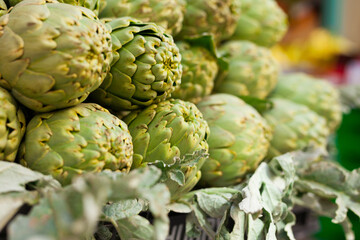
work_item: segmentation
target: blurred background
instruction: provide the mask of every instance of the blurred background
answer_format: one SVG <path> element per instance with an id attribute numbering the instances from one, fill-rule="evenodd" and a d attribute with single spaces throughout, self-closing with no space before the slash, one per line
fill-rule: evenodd
<path id="1" fill-rule="evenodd" d="M 349 170 L 360 168 L 360 44 L 360 0 L 278 0 L 279 5 L 288 13 L 291 28 L 281 43 L 273 48 L 274 53 L 286 72 L 303 71 L 326 79 L 339 87 L 345 97 L 348 108 L 344 110 L 343 121 L 334 138 L 335 153 L 333 151 L 333 158 L 338 161 Z M 316 232 L 311 239 L 341 240 L 345 238 L 340 226 L 331 223 L 330 219 L 320 218 Z M 350 216 L 356 232 L 356 239 L 360 239 L 360 225 L 358 217 Z"/>

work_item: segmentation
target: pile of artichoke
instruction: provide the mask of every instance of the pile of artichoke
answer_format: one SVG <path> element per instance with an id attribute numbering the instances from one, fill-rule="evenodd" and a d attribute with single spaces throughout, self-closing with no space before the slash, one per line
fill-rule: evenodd
<path id="1" fill-rule="evenodd" d="M 269 48 L 280 41 L 287 29 L 286 16 L 274 0 L 131 0 L 42 0 L 0 1 L 0 156 L 0 160 L 14 162 L 55 178 L 64 186 L 70 184 L 76 177 L 85 173 L 108 171 L 127 173 L 147 165 L 179 166 L 176 177 L 169 176 L 163 180 L 175 200 L 194 188 L 233 186 L 240 183 L 264 161 L 288 152 L 305 149 L 313 146 L 326 148 L 329 135 L 334 132 L 341 122 L 340 100 L 336 88 L 324 81 L 302 74 L 281 75 L 281 70 Z M 267 102 L 270 107 L 258 108 L 256 102 Z"/>

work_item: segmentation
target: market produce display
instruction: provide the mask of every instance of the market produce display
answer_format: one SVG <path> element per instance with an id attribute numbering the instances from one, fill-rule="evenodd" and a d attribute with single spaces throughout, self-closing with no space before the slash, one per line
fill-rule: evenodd
<path id="1" fill-rule="evenodd" d="M 241 4 L 241 15 L 237 23 L 235 31 L 231 39 L 242 40 L 248 40 L 253 42 L 261 46 L 267 47 L 271 47 L 277 43 L 282 39 L 286 32 L 288 27 L 287 16 L 280 7 L 275 0 L 235 0 Z"/>
<path id="2" fill-rule="evenodd" d="M 101 3 L 101 11 L 99 16 L 102 18 L 117 18 L 121 17 L 130 16 L 135 18 L 144 22 L 153 22 L 165 29 L 166 33 L 173 35 L 178 34 L 181 30 L 184 17 L 185 7 L 185 0 L 137 0 L 133 1 L 125 0 L 102 0 Z"/>
<path id="3" fill-rule="evenodd" d="M 186 238 L 211 239 L 250 239 L 295 240 L 293 227 L 296 223 L 295 206 L 302 206 L 343 226 L 347 240 L 355 240 L 346 212 L 360 216 L 360 170 L 348 171 L 334 162 L 326 151 L 331 148 L 330 140 L 341 122 L 340 100 L 337 88 L 317 78 L 297 73 L 285 75 L 269 48 L 280 41 L 287 28 L 286 16 L 274 0 L 59 0 L 0 0 L 0 239 L 18 240 L 35 239 L 158 240 Z M 343 101 L 348 102 L 355 93 L 346 91 Z"/>
<path id="4" fill-rule="evenodd" d="M 298 73 L 296 74 L 287 74 L 281 76 L 274 92 L 271 96 L 288 99 L 292 101 L 306 106 L 327 120 L 327 125 L 331 132 L 335 131 L 341 122 L 342 114 L 339 91 L 334 86 L 322 79 L 318 79 L 305 74 Z"/>
<path id="5" fill-rule="evenodd" d="M 220 70 L 215 83 L 215 92 L 228 93 L 240 97 L 249 96 L 264 99 L 274 88 L 278 80 L 279 66 L 269 50 L 247 41 L 229 41 L 220 47 L 218 52 L 221 57 L 228 61 L 229 65 L 228 69 Z"/>

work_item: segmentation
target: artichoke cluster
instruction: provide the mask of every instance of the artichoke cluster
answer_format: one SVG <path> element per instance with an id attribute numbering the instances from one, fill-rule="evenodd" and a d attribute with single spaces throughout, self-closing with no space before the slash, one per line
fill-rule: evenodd
<path id="1" fill-rule="evenodd" d="M 0 160 L 16 162 L 34 170 L 51 175 L 64 185 L 70 184 L 75 177 L 88 172 L 110 171 L 127 173 L 131 170 L 153 164 L 163 170 L 163 181 L 170 190 L 173 199 L 179 198 L 196 186 L 231 186 L 241 183 L 262 161 L 280 154 L 313 146 L 325 148 L 329 134 L 334 131 L 342 119 L 337 90 L 330 85 L 305 75 L 286 75 L 279 77 L 280 68 L 268 47 L 277 43 L 286 31 L 286 17 L 273 0 L 132 0 L 10 0 L 5 2 L 0 0 L 0 95 Z M 256 102 L 265 102 L 273 106 L 264 110 L 256 106 Z"/>

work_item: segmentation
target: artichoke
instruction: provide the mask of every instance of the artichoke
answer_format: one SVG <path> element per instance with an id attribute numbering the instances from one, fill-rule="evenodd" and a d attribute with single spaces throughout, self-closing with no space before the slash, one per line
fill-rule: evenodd
<path id="1" fill-rule="evenodd" d="M 289 100 L 278 98 L 273 98 L 274 107 L 270 110 L 265 112 L 263 116 L 267 120 L 273 131 L 273 136 L 269 152 L 269 158 L 271 158 L 292 151 L 301 150 L 307 147 L 315 147 L 326 148 L 327 138 L 329 134 L 329 129 L 327 128 L 325 119 L 311 110 L 306 106 L 295 103 Z"/>
<path id="2" fill-rule="evenodd" d="M 7 13 L 7 7 L 4 1 L 5 0 L 0 0 L 0 16 L 1 16 Z"/>
<path id="3" fill-rule="evenodd" d="M 4 78 L 0 80 L 0 85 L 10 90 L 13 96 L 24 105 L 33 110 L 43 112 L 73 106 L 85 100 L 91 91 L 95 90 L 102 82 L 108 72 L 112 58 L 111 37 L 109 31 L 102 22 L 98 20 L 94 13 L 87 9 L 62 3 L 47 3 L 42 0 L 28 0 L 17 4 L 9 13 L 0 18 L 0 57 L 0 75 Z"/>
<path id="4" fill-rule="evenodd" d="M 153 22 L 160 26 L 164 28 L 168 34 L 175 35 L 181 31 L 182 24 L 184 17 L 185 8 L 185 4 L 183 0 L 131 0 L 133 1 L 125 0 L 105 0 L 100 13 L 100 18 L 116 18 L 128 16 L 133 17 L 140 20 L 144 22 Z"/>
<path id="5" fill-rule="evenodd" d="M 215 83 L 215 92 L 232 94 L 239 97 L 248 96 L 264 99 L 274 88 L 278 80 L 279 66 L 276 60 L 272 54 L 268 49 L 259 46 L 247 41 L 230 41 L 219 48 L 219 54 L 221 57 L 229 62 L 229 66 L 227 70 L 221 70 L 219 73 Z"/>
<path id="6" fill-rule="evenodd" d="M 123 119 L 128 125 L 133 141 L 134 147 L 133 168 L 137 168 L 149 163 L 160 160 L 167 164 L 171 164 L 176 157 L 181 159 L 187 154 L 191 154 L 196 151 L 205 150 L 207 153 L 208 145 L 206 141 L 209 134 L 209 128 L 201 113 L 194 104 L 177 99 L 171 99 L 160 103 L 152 105 L 145 109 L 132 112 Z M 185 185 L 176 187 L 170 180 L 167 184 L 169 186 L 173 199 L 185 192 L 190 191 L 196 184 L 201 176 L 200 169 L 206 158 L 202 158 L 198 163 L 193 166 L 183 165 L 182 170 L 185 176 Z"/>
<path id="7" fill-rule="evenodd" d="M 117 111 L 122 110 L 130 110 L 148 106 L 158 102 L 163 101 L 171 96 L 171 94 L 181 82 L 182 67 L 181 64 L 181 55 L 171 36 L 164 33 L 162 29 L 153 23 L 143 23 L 137 20 L 130 18 L 118 18 L 108 23 L 112 28 L 112 34 L 113 46 L 116 52 L 111 70 L 107 77 L 99 88 L 92 93 L 91 97 L 93 101 Z"/>
<path id="8" fill-rule="evenodd" d="M 100 3 L 105 0 L 59 0 L 56 2 L 64 3 L 76 6 L 84 7 L 89 9 L 93 11 L 96 15 L 98 15 L 100 8 Z M 8 0 L 10 5 L 10 6 L 14 6 L 20 2 L 25 1 L 23 0 Z M 50 0 L 47 1 L 50 2 Z M 54 0 L 52 1 L 55 2 Z"/>
<path id="9" fill-rule="evenodd" d="M 235 0 L 241 4 L 241 16 L 238 21 L 234 35 L 233 34 L 232 39 L 241 40 L 248 40 L 253 42 L 261 46 L 270 47 L 274 45 L 280 41 L 286 33 L 288 26 L 287 16 L 279 6 L 276 1 L 272 0 Z"/>
<path id="10" fill-rule="evenodd" d="M 305 105 L 322 117 L 327 121 L 327 125 L 331 132 L 335 131 L 342 119 L 342 113 L 340 95 L 337 89 L 332 84 L 321 79 L 315 78 L 305 74 L 299 73 L 289 74 L 281 76 L 273 94 L 272 95 L 273 97 L 284 98 L 300 104 Z"/>
<path id="11" fill-rule="evenodd" d="M 182 31 L 180 33 L 178 37 L 181 38 L 187 38 L 196 37 L 201 35 L 205 33 L 213 34 L 215 40 L 218 43 L 231 37 L 235 30 L 237 21 L 240 15 L 240 6 L 237 0 L 186 0 L 187 4 L 185 14 Z"/>
<path id="12" fill-rule="evenodd" d="M 25 124 L 26 126 L 25 118 L 23 113 L 14 99 L 6 90 L 0 87 L 0 102 L 1 106 L 0 111 L 0 160 L 10 161 L 14 161 L 16 157 L 20 143 L 25 132 Z"/>
<path id="13" fill-rule="evenodd" d="M 96 104 L 87 103 L 83 103 L 73 107 L 48 113 L 43 113 L 35 116 L 28 124 L 25 139 L 20 149 L 20 163 L 36 171 L 46 174 L 51 174 L 63 184 L 65 185 L 70 183 L 72 178 L 85 172 L 98 172 L 107 169 L 113 171 L 118 171 L 127 172 L 131 169 L 133 149 L 131 137 L 126 124 L 103 108 Z"/>
<path id="14" fill-rule="evenodd" d="M 217 59 L 209 50 L 204 47 L 198 46 L 193 46 L 186 42 L 176 42 L 177 46 L 179 47 L 182 58 L 181 63 L 183 67 L 182 80 L 180 87 L 171 95 L 175 98 L 181 99 L 195 103 L 199 102 L 202 98 L 208 95 L 212 92 L 214 85 L 215 78 L 217 74 L 218 70 Z"/>
<path id="15" fill-rule="evenodd" d="M 210 158 L 207 160 L 202 168 L 202 185 L 220 187 L 233 185 L 241 182 L 246 174 L 255 170 L 259 164 L 266 156 L 270 145 L 271 131 L 265 120 L 261 116 L 255 109 L 237 97 L 227 94 L 215 94 L 205 98 L 197 105 L 210 127 L 211 134 L 208 140 Z"/>

